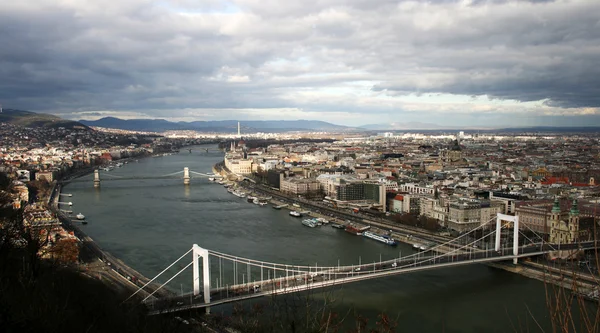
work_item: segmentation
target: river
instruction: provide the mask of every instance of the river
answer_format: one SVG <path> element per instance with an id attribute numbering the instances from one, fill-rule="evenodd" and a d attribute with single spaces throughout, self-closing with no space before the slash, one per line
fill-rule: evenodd
<path id="1" fill-rule="evenodd" d="M 193 178 L 190 186 L 184 186 L 181 179 L 107 180 L 119 176 L 159 176 L 174 173 L 188 166 L 193 172 L 211 173 L 211 166 L 223 159 L 222 152 L 208 152 L 194 146 L 191 153 L 186 150 L 174 155 L 146 158 L 106 173 L 101 172 L 102 183 L 100 189 L 94 189 L 91 174 L 81 178 L 85 182 L 74 182 L 64 187 L 64 193 L 72 193 L 73 211 L 84 213 L 89 223 L 80 227 L 103 248 L 146 276 L 151 278 L 196 244 L 208 249 L 258 260 L 297 265 L 337 265 L 338 261 L 344 265 L 385 260 L 412 253 L 411 246 L 403 244 L 394 248 L 326 226 L 312 229 L 302 226 L 299 219 L 290 217 L 287 210 L 273 210 L 270 206 L 260 207 L 230 194 L 221 186 L 202 178 Z M 378 313 L 384 312 L 399 322 L 399 331 L 418 332 L 493 332 L 521 331 L 526 322 L 530 329 L 535 327 L 532 316 L 549 330 L 544 283 L 479 264 L 377 279 L 349 284 L 335 292 L 337 309 L 353 309 L 374 321 Z M 168 286 L 177 293 L 191 290 L 192 275 L 190 268 Z M 192 259 L 190 254 L 185 263 L 175 266 L 180 269 Z M 316 293 L 315 298 L 324 297 Z"/>

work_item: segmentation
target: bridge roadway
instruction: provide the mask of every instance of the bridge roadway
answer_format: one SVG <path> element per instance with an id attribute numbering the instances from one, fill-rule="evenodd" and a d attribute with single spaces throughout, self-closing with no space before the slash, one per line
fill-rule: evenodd
<path id="1" fill-rule="evenodd" d="M 448 267 L 452 267 L 473 264 L 484 264 L 540 255 L 559 250 L 590 249 L 597 247 L 597 242 L 591 241 L 574 244 L 533 244 L 519 248 L 518 255 L 512 255 L 513 248 L 505 248 L 500 251 L 474 249 L 469 253 L 450 255 L 431 256 L 422 258 L 398 259 L 353 266 L 345 266 L 338 268 L 330 268 L 313 272 L 306 271 L 299 274 L 261 281 L 257 281 L 220 288 L 211 289 L 210 303 L 204 303 L 204 296 L 198 295 L 186 294 L 174 297 L 154 299 L 146 302 L 152 315 L 198 308 L 202 308 L 264 296 L 284 294 L 334 286 L 347 283 L 382 277 Z"/>
<path id="2" fill-rule="evenodd" d="M 111 181 L 136 180 L 157 179 L 182 179 L 184 178 L 178 175 L 174 175 L 176 176 L 133 176 L 129 177 L 129 176 L 125 177 L 109 176 L 115 178 L 109 178 L 103 177 L 100 182 Z M 91 180 L 87 180 L 77 179 L 75 180 L 70 181 L 72 182 L 88 182 Z M 192 178 L 194 177 L 190 177 L 190 179 Z"/>
<path id="3" fill-rule="evenodd" d="M 171 175 L 153 176 L 118 176 L 112 175 L 105 173 L 100 173 L 101 178 L 101 182 L 110 181 L 136 180 L 143 180 L 166 179 L 183 179 L 185 178 L 181 175 L 184 171 L 180 171 L 175 174 Z M 199 178 L 204 178 L 211 177 L 211 175 L 197 172 L 190 170 L 190 174 L 191 173 L 196 175 L 196 177 L 190 175 L 190 179 Z M 82 178 L 76 178 L 78 179 L 73 179 L 68 182 L 88 182 L 91 180 L 80 179 Z"/>

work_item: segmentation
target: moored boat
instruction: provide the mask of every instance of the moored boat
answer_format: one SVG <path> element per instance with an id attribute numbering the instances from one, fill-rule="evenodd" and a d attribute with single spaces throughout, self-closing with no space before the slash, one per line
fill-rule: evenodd
<path id="1" fill-rule="evenodd" d="M 295 211 L 290 211 L 289 215 L 296 217 L 300 217 L 303 215 L 299 212 Z"/>
<path id="2" fill-rule="evenodd" d="M 333 223 L 330 225 L 334 228 L 339 229 L 344 229 L 347 228 L 343 225 L 335 223 Z"/>
<path id="3" fill-rule="evenodd" d="M 315 228 L 317 225 L 317 223 L 312 219 L 304 219 L 302 222 L 302 224 L 311 228 Z"/>
<path id="4" fill-rule="evenodd" d="M 77 219 L 80 220 L 84 220 L 85 218 L 85 217 L 82 213 L 78 213 L 76 216 Z"/>
<path id="5" fill-rule="evenodd" d="M 393 238 L 385 237 L 381 235 L 372 232 L 366 231 L 364 233 L 363 231 L 363 236 L 372 239 L 383 243 L 391 246 L 395 246 L 398 244 L 397 243 Z"/>

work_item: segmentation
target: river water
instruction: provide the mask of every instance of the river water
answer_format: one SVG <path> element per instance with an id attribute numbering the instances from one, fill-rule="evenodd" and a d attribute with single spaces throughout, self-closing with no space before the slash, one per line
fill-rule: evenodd
<path id="1" fill-rule="evenodd" d="M 101 172 L 102 183 L 100 189 L 94 189 L 91 174 L 64 187 L 64 193 L 72 193 L 73 211 L 83 213 L 89 222 L 81 228 L 103 248 L 146 276 L 150 279 L 192 247 L 194 243 L 208 249 L 253 259 L 295 265 L 348 265 L 390 259 L 412 253 L 411 246 L 403 244 L 394 248 L 326 226 L 312 229 L 302 226 L 300 220 L 289 216 L 287 210 L 274 210 L 270 206 L 260 207 L 230 194 L 221 186 L 202 178 L 193 178 L 190 186 L 184 186 L 182 179 L 107 180 L 130 176 L 159 176 L 181 171 L 185 166 L 196 172 L 209 173 L 213 164 L 223 160 L 222 152 L 207 152 L 195 146 L 190 154 L 186 149 L 179 154 L 141 159 L 106 173 Z M 514 274 L 480 265 L 472 265 L 370 280 L 345 285 L 335 292 L 337 310 L 352 309 L 374 321 L 378 313 L 384 312 L 399 322 L 399 331 L 416 332 L 491 332 L 525 331 L 524 325 L 535 330 L 534 317 L 547 331 L 549 327 L 543 283 Z M 190 267 L 168 285 L 176 293 L 191 291 L 192 272 Z M 192 260 L 190 254 L 182 263 L 175 266 L 176 272 Z M 324 297 L 315 292 L 315 298 Z"/>

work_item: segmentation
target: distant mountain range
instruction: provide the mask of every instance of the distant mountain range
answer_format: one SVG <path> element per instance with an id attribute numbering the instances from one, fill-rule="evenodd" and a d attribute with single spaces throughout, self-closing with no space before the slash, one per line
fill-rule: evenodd
<path id="1" fill-rule="evenodd" d="M 15 125 L 32 128 L 44 127 L 47 128 L 57 128 L 62 127 L 71 129 L 76 128 L 85 129 L 89 129 L 88 127 L 78 122 L 64 119 L 50 114 L 38 113 L 27 111 L 11 109 L 3 109 L 2 113 L 0 113 L 0 122 L 5 123 L 9 123 Z"/>
<path id="2" fill-rule="evenodd" d="M 412 122 L 363 125 L 359 127 L 352 127 L 337 125 L 322 121 L 310 120 L 272 120 L 268 121 L 241 121 L 241 133 L 304 131 L 366 132 L 374 134 L 379 131 L 423 132 L 432 133 L 463 130 L 468 133 L 595 133 L 600 132 L 600 127 L 553 127 L 543 126 L 500 128 L 450 127 L 430 123 Z M 4 109 L 0 116 L 0 122 L 9 123 L 20 126 L 34 128 L 38 127 L 55 128 L 61 127 L 70 128 L 83 128 L 87 129 L 91 126 L 139 131 L 161 132 L 171 130 L 193 130 L 201 132 L 230 133 L 237 133 L 237 120 L 214 121 L 172 122 L 162 119 L 135 119 L 127 120 L 111 117 L 107 117 L 93 121 L 82 120 L 78 122 L 64 119 L 50 114 L 11 109 Z"/>
<path id="3" fill-rule="evenodd" d="M 172 122 L 162 119 L 131 119 L 127 120 L 111 117 L 106 117 L 94 121 L 80 120 L 80 122 L 88 126 L 140 131 L 149 131 L 160 132 L 170 130 L 191 130 L 208 132 L 233 133 L 237 133 L 238 122 L 234 120 L 214 121 Z M 276 121 L 240 121 L 241 133 L 270 132 L 301 131 L 338 131 L 351 130 L 354 128 L 337 125 L 321 121 L 307 120 L 278 120 Z"/>

